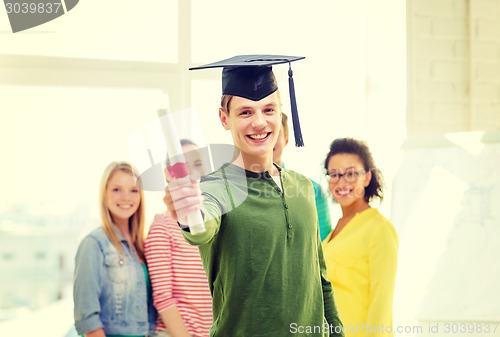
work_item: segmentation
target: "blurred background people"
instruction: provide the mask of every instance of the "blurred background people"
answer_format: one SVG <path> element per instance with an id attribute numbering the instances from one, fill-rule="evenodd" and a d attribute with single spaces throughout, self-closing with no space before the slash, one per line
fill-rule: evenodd
<path id="1" fill-rule="evenodd" d="M 152 283 L 154 304 L 159 314 L 154 337 L 186 337 L 190 336 L 207 337 L 212 323 L 211 297 L 207 278 L 203 268 L 198 247 L 188 243 L 184 238 L 175 219 L 166 212 L 155 216 L 145 243 L 145 254 L 148 264 Z M 198 146 L 190 140 L 182 139 L 181 143 L 189 173 L 194 180 L 205 174 L 202 159 Z M 167 181 L 171 180 L 170 175 L 165 167 L 165 174 Z"/>
<path id="2" fill-rule="evenodd" d="M 347 337 L 352 336 L 392 336 L 392 308 L 398 256 L 398 237 L 393 224 L 368 203 L 374 199 L 383 200 L 383 181 L 381 173 L 377 168 L 368 146 L 363 142 L 350 138 L 344 138 L 333 140 L 324 163 L 331 194 L 334 200 L 341 207 L 342 215 L 334 229 L 322 243 L 329 277 L 334 289 L 334 296 Z"/>
<path id="3" fill-rule="evenodd" d="M 140 337 L 150 335 L 153 331 L 156 315 L 151 295 L 151 287 L 144 252 L 144 229 L 145 203 L 138 172 L 128 162 L 112 162 L 104 171 L 100 188 L 100 209 L 102 225 L 86 236 L 80 243 L 75 260 L 74 287 L 74 311 L 75 327 L 78 333 L 87 337 Z"/>

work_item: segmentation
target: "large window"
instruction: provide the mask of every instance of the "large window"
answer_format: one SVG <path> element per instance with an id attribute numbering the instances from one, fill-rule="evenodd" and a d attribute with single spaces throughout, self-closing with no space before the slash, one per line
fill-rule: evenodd
<path id="1" fill-rule="evenodd" d="M 56 19 L 31 29 L 13 34 L 8 33 L 11 29 L 5 11 L 0 11 L 0 53 L 7 54 L 28 55 L 115 60 L 160 62 L 176 62 L 178 57 L 178 51 L 176 47 L 178 39 L 178 10 L 177 1 L 151 0 L 144 2 L 132 0 L 82 0 L 70 11 Z"/>

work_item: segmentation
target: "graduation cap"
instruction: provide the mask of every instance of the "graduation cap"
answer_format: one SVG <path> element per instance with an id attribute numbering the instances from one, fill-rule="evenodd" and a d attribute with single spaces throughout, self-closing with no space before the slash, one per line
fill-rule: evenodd
<path id="1" fill-rule="evenodd" d="M 291 62 L 303 59 L 306 57 L 298 56 L 270 55 L 240 55 L 228 59 L 196 67 L 189 68 L 189 70 L 193 70 L 222 67 L 222 94 L 232 95 L 241 97 L 256 101 L 268 96 L 278 89 L 277 83 L 271 65 L 289 63 L 288 77 L 291 107 L 291 113 L 293 124 L 295 142 L 297 147 L 304 147 L 300 126 L 293 79 L 293 73 L 291 67 Z"/>

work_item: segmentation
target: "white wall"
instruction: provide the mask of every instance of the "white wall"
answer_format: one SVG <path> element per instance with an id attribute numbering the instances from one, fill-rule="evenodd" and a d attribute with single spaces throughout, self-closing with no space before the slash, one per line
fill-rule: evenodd
<path id="1" fill-rule="evenodd" d="M 493 0 L 408 0 L 408 42 L 409 86 L 408 129 L 411 136 L 442 134 L 448 132 L 471 131 L 494 131 L 500 129 L 500 2 Z"/>
<path id="2" fill-rule="evenodd" d="M 401 249 L 395 314 L 399 321 L 410 322 L 417 320 L 426 328 L 418 335 L 463 336 L 500 335 L 500 323 L 494 297 L 500 289 L 490 282 L 496 279 L 491 260 L 495 254 L 488 247 L 497 241 L 498 222 L 488 207 L 495 203 L 498 175 L 492 166 L 499 161 L 498 151 L 492 151 L 488 141 L 500 127 L 500 2 L 493 0 L 408 0 L 408 108 L 407 121 L 409 138 L 404 153 L 404 163 L 393 199 L 393 218 L 406 227 L 400 229 Z M 468 178 L 466 172 L 475 172 L 476 177 Z M 488 276 L 481 264 L 486 263 L 486 270 L 492 271 Z"/>

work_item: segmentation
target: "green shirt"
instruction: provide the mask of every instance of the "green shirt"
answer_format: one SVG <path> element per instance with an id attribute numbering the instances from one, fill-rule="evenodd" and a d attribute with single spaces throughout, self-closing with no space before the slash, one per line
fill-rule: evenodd
<path id="1" fill-rule="evenodd" d="M 315 196 L 316 209 L 317 213 L 320 232 L 321 242 L 325 239 L 332 230 L 332 226 L 330 212 L 328 204 L 328 200 L 327 196 L 320 185 L 318 183 L 311 179 L 311 183 L 313 184 Z M 285 169 L 285 165 L 283 162 L 281 168 Z"/>
<path id="2" fill-rule="evenodd" d="M 328 204 L 327 197 L 319 184 L 312 180 L 311 179 L 314 189 L 315 195 L 316 209 L 318 216 L 320 233 L 321 241 L 323 241 L 328 235 L 331 232 L 332 228 L 330 213 Z"/>
<path id="3" fill-rule="evenodd" d="M 282 186 L 277 186 L 267 172 L 261 174 L 244 170 L 232 164 L 225 164 L 222 168 L 203 179 L 201 183 L 204 199 L 203 209 L 205 220 L 206 232 L 198 235 L 182 232 L 190 243 L 198 245 L 213 298 L 214 323 L 210 332 L 211 336 L 251 337 L 266 336 L 272 337 L 295 336 L 328 336 L 325 330 L 330 331 L 341 326 L 333 299 L 332 286 L 328 280 L 320 242 L 317 217 L 314 200 L 314 189 L 309 179 L 292 171 L 280 169 Z"/>

